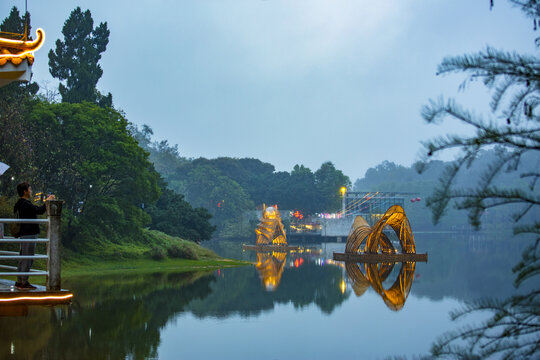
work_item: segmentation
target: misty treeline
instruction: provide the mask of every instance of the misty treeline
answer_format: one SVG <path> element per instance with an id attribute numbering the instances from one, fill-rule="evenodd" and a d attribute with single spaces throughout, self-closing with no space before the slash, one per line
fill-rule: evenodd
<path id="1" fill-rule="evenodd" d="M 315 172 L 302 165 L 295 165 L 291 172 L 276 171 L 274 165 L 251 158 L 236 158 L 222 157 L 214 159 L 199 158 L 189 159 L 182 156 L 177 145 L 171 145 L 166 141 L 152 141 L 153 132 L 149 126 L 144 125 L 140 128 L 133 126 L 131 131 L 142 147 L 150 153 L 150 159 L 158 171 L 176 193 L 183 194 L 193 206 L 203 207 L 211 213 L 220 237 L 239 237 L 252 235 L 255 224 L 250 223 L 246 213 L 262 205 L 278 205 L 278 209 L 297 210 L 307 215 L 322 212 L 334 212 L 341 207 L 340 188 L 344 186 L 350 188 L 351 184 L 349 178 L 331 162 L 324 162 Z M 249 226 L 241 226 L 247 221 Z"/>
<path id="2" fill-rule="evenodd" d="M 16 194 L 16 184 L 29 180 L 35 192 L 52 193 L 65 202 L 63 214 L 63 246 L 78 252 L 97 251 L 108 244 L 144 244 L 150 241 L 144 229 L 148 227 L 189 240 L 198 241 L 210 239 L 215 228 L 209 221 L 211 216 L 204 208 L 194 208 L 180 195 L 172 192 L 149 160 L 149 154 L 140 147 L 130 131 L 130 126 L 125 114 L 112 106 L 112 94 L 101 95 L 95 87 L 103 72 L 98 62 L 108 42 L 109 33 L 106 22 L 94 27 L 90 12 L 75 8 L 63 26 L 64 40 L 56 40 L 56 50 L 49 53 L 50 74 L 62 81 L 60 87 L 61 102 L 48 92 L 40 92 L 37 83 L 22 84 L 14 82 L 0 89 L 0 160 L 11 167 L 0 179 L 0 217 L 12 217 Z M 24 20 L 15 7 L 0 25 L 0 31 L 20 33 L 24 30 Z"/>
<path id="3" fill-rule="evenodd" d="M 435 193 L 447 168 L 455 165 L 454 161 L 433 160 L 422 172 L 417 171 L 425 166 L 420 162 L 415 163 L 411 166 L 404 166 L 388 161 L 384 161 L 376 166 L 368 169 L 363 177 L 354 182 L 354 191 L 366 191 L 370 192 L 383 191 L 407 192 L 411 194 L 405 196 L 405 209 L 414 230 L 436 229 L 441 230 L 474 230 L 464 209 L 459 209 L 455 200 L 445 208 L 442 215 L 435 225 L 432 210 L 428 205 Z M 476 154 L 476 159 L 468 168 L 464 168 L 456 175 L 453 185 L 458 188 L 469 188 L 482 179 L 484 171 L 495 161 L 499 159 L 504 149 L 500 147 L 494 147 L 484 150 L 479 150 Z M 517 167 L 517 172 L 512 168 L 497 173 L 493 180 L 492 185 L 504 189 L 521 189 L 525 191 L 529 188 L 530 183 L 527 179 L 520 176 L 521 173 L 528 173 L 536 171 L 539 165 L 537 156 L 530 153 L 524 155 Z M 514 204 L 504 207 L 494 207 L 486 210 L 482 215 L 480 228 L 484 230 L 502 232 L 511 235 L 515 224 L 513 214 L 520 209 L 520 204 Z M 519 219 L 518 224 L 529 224 L 540 217 L 540 209 L 535 208 Z M 415 200 L 419 197 L 420 201 Z"/>

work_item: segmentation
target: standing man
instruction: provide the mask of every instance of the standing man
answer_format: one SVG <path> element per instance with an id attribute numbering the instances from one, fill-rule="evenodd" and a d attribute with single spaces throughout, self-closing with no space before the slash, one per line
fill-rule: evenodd
<path id="1" fill-rule="evenodd" d="M 39 206 L 34 205 L 30 200 L 32 196 L 32 190 L 30 185 L 28 182 L 24 182 L 17 185 L 17 192 L 20 197 L 14 207 L 14 213 L 18 213 L 18 217 L 21 219 L 37 219 L 37 215 L 43 214 L 46 210 L 45 205 Z M 38 224 L 21 224 L 18 234 L 13 234 L 13 236 L 23 239 L 36 239 L 40 231 Z M 35 249 L 35 242 L 21 242 L 20 247 L 20 255 L 34 255 Z M 28 290 L 37 288 L 28 282 L 28 275 L 23 276 L 19 276 L 15 286 L 18 289 Z M 17 271 L 20 272 L 29 272 L 33 263 L 33 259 L 23 259 L 18 262 Z M 47 200 L 54 200 L 54 195 L 50 195 Z"/>

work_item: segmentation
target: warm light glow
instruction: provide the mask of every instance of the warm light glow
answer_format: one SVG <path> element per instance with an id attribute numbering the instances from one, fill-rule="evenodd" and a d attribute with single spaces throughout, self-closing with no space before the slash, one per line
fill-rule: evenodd
<path id="1" fill-rule="evenodd" d="M 340 191 L 341 196 L 344 196 L 347 190 L 347 189 L 346 187 L 342 187 L 341 186 Z"/>
<path id="2" fill-rule="evenodd" d="M 393 205 L 383 214 L 373 226 L 369 226 L 368 222 L 361 216 L 356 217 L 351 227 L 347 240 L 345 253 L 358 253 L 363 243 L 365 253 L 395 253 L 396 250 L 386 235 L 382 231 L 387 227 L 391 228 L 396 234 L 399 240 L 403 253 L 415 253 L 415 242 L 411 227 L 404 210 L 400 205 Z"/>
<path id="3" fill-rule="evenodd" d="M 257 235 L 257 245 L 287 245 L 286 236 L 284 228 L 281 219 L 281 213 L 274 207 L 267 207 L 263 204 L 262 216 L 259 224 L 255 231 Z"/>
<path id="4" fill-rule="evenodd" d="M 344 279 L 341 282 L 340 287 L 342 294 L 344 294 L 346 289 L 346 283 Z"/>
<path id="5" fill-rule="evenodd" d="M 33 53 L 41 48 L 44 42 L 45 38 L 45 33 L 43 29 L 39 28 L 36 31 L 37 36 L 36 40 L 32 41 L 26 41 L 0 38 L 0 47 L 12 48 L 23 51 L 15 53 L 0 54 L 0 58 L 7 57 L 21 57 L 27 54 Z"/>
<path id="6" fill-rule="evenodd" d="M 66 295 L 56 296 L 52 295 L 48 295 L 36 297 L 23 296 L 21 297 L 5 299 L 0 299 L 0 302 L 11 302 L 25 300 L 64 300 L 73 297 L 73 294 L 68 294 Z"/>

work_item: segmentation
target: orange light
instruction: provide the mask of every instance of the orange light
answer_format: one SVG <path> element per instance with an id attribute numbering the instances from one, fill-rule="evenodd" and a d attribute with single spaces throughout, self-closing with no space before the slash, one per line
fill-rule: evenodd
<path id="1" fill-rule="evenodd" d="M 69 295 L 54 296 L 50 295 L 37 297 L 30 297 L 26 296 L 14 298 L 4 299 L 0 299 L 0 302 L 8 302 L 26 300 L 64 300 L 73 297 L 73 294 L 67 294 Z"/>
<path id="2" fill-rule="evenodd" d="M 344 292 L 345 294 L 346 286 L 345 280 L 341 280 L 343 281 L 340 284 L 340 289 L 343 295 Z"/>
<path id="3" fill-rule="evenodd" d="M 6 39 L 2 38 L 0 42 L 2 46 L 15 48 L 20 49 L 29 49 L 20 53 L 12 54 L 0 54 L 0 58 L 5 57 L 20 57 L 27 54 L 32 53 L 40 49 L 44 43 L 45 37 L 45 33 L 43 29 L 39 28 L 36 31 L 37 39 L 31 42 L 19 40 Z"/>

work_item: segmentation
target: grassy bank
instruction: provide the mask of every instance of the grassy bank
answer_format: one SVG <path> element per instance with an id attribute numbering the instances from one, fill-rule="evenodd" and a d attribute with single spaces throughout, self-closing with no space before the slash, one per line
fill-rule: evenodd
<path id="1" fill-rule="evenodd" d="M 167 271 L 179 271 L 177 272 L 211 270 L 225 267 L 242 266 L 250 263 L 240 260 L 224 259 L 208 249 L 193 242 L 174 237 L 155 230 L 144 230 L 145 242 L 138 244 L 115 244 L 109 243 L 94 251 L 84 254 L 68 252 L 63 263 L 62 275 L 66 277 L 88 274 L 124 273 L 128 272 L 137 273 Z"/>
<path id="2" fill-rule="evenodd" d="M 68 249 L 63 249 L 62 258 L 62 278 L 90 275 L 123 274 L 127 273 L 136 274 L 141 273 L 207 271 L 223 268 L 248 265 L 246 261 L 222 258 L 210 250 L 193 242 L 170 236 L 161 232 L 153 230 L 144 230 L 145 241 L 140 243 L 120 243 L 102 242 L 86 248 L 84 252 L 75 252 Z M 38 269 L 45 269 L 45 261 L 35 261 L 33 268 Z M 44 284 L 46 278 L 40 276 L 29 280 L 37 284 Z M 36 253 L 45 253 L 44 247 L 40 246 L 36 249 Z M 5 277 L 14 281 L 16 277 Z"/>
<path id="3" fill-rule="evenodd" d="M 62 273 L 63 278 L 85 275 L 102 275 L 118 273 L 135 273 L 139 274 L 157 272 L 179 272 L 202 271 L 213 270 L 223 268 L 248 265 L 250 262 L 219 258 L 221 259 L 203 260 L 169 259 L 160 260 L 146 259 L 125 260 L 117 261 L 89 262 L 80 263 L 70 262 L 63 264 Z"/>

